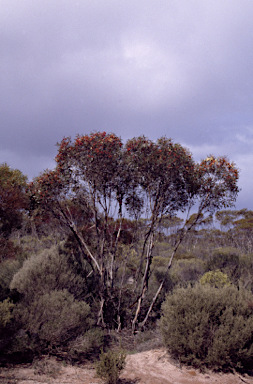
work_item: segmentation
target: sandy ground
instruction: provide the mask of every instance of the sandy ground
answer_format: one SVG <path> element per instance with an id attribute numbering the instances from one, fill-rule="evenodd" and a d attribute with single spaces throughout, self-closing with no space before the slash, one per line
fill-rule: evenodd
<path id="1" fill-rule="evenodd" d="M 230 384 L 238 384 L 246 383 L 253 384 L 253 377 L 229 374 L 219 374 L 210 372 L 200 373 L 193 369 L 180 368 L 175 362 L 170 359 L 164 348 L 128 355 L 126 367 L 120 377 L 120 384 L 205 384 L 209 383 Z M 0 368 L 0 383 L 3 384 L 95 384 L 101 384 L 104 382 L 96 377 L 94 368 L 90 365 L 86 365 L 77 367 L 68 365 L 66 366 L 51 359 L 37 365 L 36 364 L 23 366 L 19 366 L 14 368 Z"/>

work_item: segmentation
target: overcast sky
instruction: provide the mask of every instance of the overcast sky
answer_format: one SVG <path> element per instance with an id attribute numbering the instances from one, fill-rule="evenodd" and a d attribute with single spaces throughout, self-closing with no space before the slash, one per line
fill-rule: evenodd
<path id="1" fill-rule="evenodd" d="M 253 209 L 253 0 L 20 0 L 0 0 L 0 163 L 6 162 L 13 168 L 18 168 L 31 179 L 47 168 L 55 168 L 54 158 L 57 152 L 56 144 L 65 136 L 74 136 L 95 131 L 115 132 L 123 140 L 144 134 L 153 140 L 165 135 L 189 148 L 196 162 L 211 154 L 216 156 L 225 155 L 240 168 L 240 193 L 235 207 Z"/>

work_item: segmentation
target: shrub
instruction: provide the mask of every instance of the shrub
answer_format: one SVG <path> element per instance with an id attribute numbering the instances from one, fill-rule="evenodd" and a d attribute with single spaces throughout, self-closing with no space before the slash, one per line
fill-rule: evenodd
<path id="1" fill-rule="evenodd" d="M 13 334 L 15 333 L 15 328 L 13 324 L 13 309 L 15 308 L 15 304 L 8 298 L 0 302 L 0 361 L 3 356 L 3 354 L 8 348 L 11 343 L 13 338 Z"/>
<path id="2" fill-rule="evenodd" d="M 22 267 L 14 276 L 10 284 L 10 289 L 15 289 L 20 293 L 24 295 L 25 299 L 29 302 L 33 300 L 33 297 L 56 290 L 61 290 L 66 289 L 77 296 L 79 296 L 85 288 L 84 280 L 80 276 L 76 276 L 72 270 L 64 254 L 60 254 L 57 247 L 53 247 L 49 250 L 45 250 L 38 255 L 34 255 L 25 261 Z"/>
<path id="3" fill-rule="evenodd" d="M 240 259 L 239 255 L 240 253 L 237 249 L 228 247 L 218 248 L 214 250 L 212 255 L 209 259 L 206 264 L 206 272 L 210 271 L 219 270 L 227 275 L 228 275 L 229 279 L 233 284 L 237 284 L 240 277 Z"/>
<path id="4" fill-rule="evenodd" d="M 150 350 L 160 348 L 163 346 L 161 335 L 158 328 L 154 328 L 153 326 L 153 329 L 143 331 L 138 333 L 135 337 L 135 349 L 137 352 L 141 352 Z M 132 347 L 133 349 L 133 344 Z"/>
<path id="5" fill-rule="evenodd" d="M 22 249 L 20 246 L 13 244 L 15 243 L 11 240 L 6 238 L 1 238 L 0 241 L 0 261 L 2 262 L 8 260 L 12 260 L 16 258 L 22 258 Z"/>
<path id="6" fill-rule="evenodd" d="M 14 350 L 19 351 L 28 349 L 35 352 L 50 351 L 64 345 L 70 340 L 75 338 L 81 333 L 83 333 L 90 328 L 91 324 L 90 309 L 89 305 L 84 302 L 75 300 L 71 294 L 65 290 L 61 291 L 56 290 L 36 297 L 32 303 L 27 307 L 21 303 L 16 305 L 14 313 L 16 322 L 20 324 L 21 330 L 16 336 Z"/>
<path id="7" fill-rule="evenodd" d="M 218 370 L 247 369 L 252 367 L 253 359 L 253 313 L 251 304 L 253 301 L 253 297 L 251 293 L 242 289 L 239 290 L 232 285 L 222 287 L 218 289 L 209 285 L 203 285 L 197 284 L 193 287 L 183 288 L 176 289 L 173 294 L 168 295 L 162 307 L 163 313 L 160 324 L 161 332 L 166 346 L 174 357 L 178 358 L 181 362 L 198 367 L 206 366 Z"/>
<path id="8" fill-rule="evenodd" d="M 104 335 L 103 331 L 99 328 L 93 328 L 89 330 L 83 335 L 79 336 L 74 340 L 69 343 L 68 348 L 68 356 L 73 360 L 83 361 L 92 357 L 93 356 L 98 356 L 104 343 Z"/>
<path id="9" fill-rule="evenodd" d="M 202 285 L 206 285 L 208 284 L 214 287 L 219 288 L 220 288 L 226 285 L 229 285 L 230 283 L 228 276 L 224 273 L 219 270 L 215 270 L 217 271 L 211 271 L 204 274 L 200 279 L 200 284 Z"/>
<path id="10" fill-rule="evenodd" d="M 106 384 L 117 384 L 121 370 L 123 370 L 125 366 L 125 362 L 126 356 L 124 352 L 122 351 L 119 352 L 110 350 L 107 353 L 101 352 L 100 359 L 96 366 L 96 372 L 98 376 L 104 380 L 105 380 Z"/>
<path id="11" fill-rule="evenodd" d="M 240 255 L 240 279 L 239 284 L 240 284 L 245 288 L 251 289 L 252 292 L 253 290 L 253 254 L 248 254 L 244 255 Z"/>
<path id="12" fill-rule="evenodd" d="M 204 271 L 203 268 L 203 264 L 202 260 L 196 259 L 183 259 L 179 260 L 175 260 L 175 261 L 171 269 L 171 279 L 175 285 L 180 283 L 181 285 L 182 281 L 186 283 L 193 283 L 197 282 Z"/>
<path id="13" fill-rule="evenodd" d="M 12 311 L 14 306 L 13 302 L 12 304 L 9 299 L 7 299 L 2 302 L 0 302 L 0 330 L 6 326 L 11 320 L 13 316 L 12 313 Z"/>
<path id="14" fill-rule="evenodd" d="M 45 356 L 34 359 L 33 362 L 32 367 L 33 365 L 35 375 L 46 375 L 55 379 L 56 379 L 59 374 L 61 369 L 61 365 L 57 361 L 55 357 L 49 356 Z"/>
<path id="15" fill-rule="evenodd" d="M 10 283 L 13 277 L 21 267 L 22 265 L 20 261 L 16 260 L 10 260 L 10 259 L 4 261 L 0 263 L 0 301 L 1 301 L 5 299 L 9 296 L 10 291 L 9 290 Z"/>

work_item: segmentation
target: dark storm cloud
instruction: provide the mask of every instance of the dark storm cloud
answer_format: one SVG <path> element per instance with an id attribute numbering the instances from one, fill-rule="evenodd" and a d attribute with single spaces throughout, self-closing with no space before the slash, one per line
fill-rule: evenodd
<path id="1" fill-rule="evenodd" d="M 200 0 L 189 1 L 145 0 L 111 0 L 55 1 L 39 0 L 2 0 L 0 10 L 0 121 L 1 125 L 0 162 L 6 161 L 12 166 L 20 169 L 31 177 L 48 167 L 53 167 L 57 141 L 66 136 L 98 130 L 113 131 L 125 140 L 133 136 L 144 134 L 153 139 L 166 135 L 190 148 L 196 160 L 211 154 L 226 155 L 237 163 L 241 170 L 240 184 L 243 188 L 237 205 L 253 208 L 253 201 L 249 192 L 253 186 L 251 169 L 253 134 L 253 69 L 252 26 L 253 10 L 252 1 L 221 1 L 204 2 Z"/>

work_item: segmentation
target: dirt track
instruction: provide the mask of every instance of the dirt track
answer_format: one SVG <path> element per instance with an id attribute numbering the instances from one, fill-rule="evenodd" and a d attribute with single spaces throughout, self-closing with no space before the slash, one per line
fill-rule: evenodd
<path id="1" fill-rule="evenodd" d="M 230 384 L 239 384 L 246 383 L 253 384 L 253 377 L 228 374 L 216 374 L 211 372 L 207 372 L 203 374 L 193 369 L 180 368 L 176 363 L 171 360 L 165 350 L 162 348 L 127 356 L 127 362 L 126 367 L 121 376 L 121 384 L 205 384 L 209 383 Z M 90 366 L 74 367 L 76 366 L 64 366 L 52 359 L 43 364 L 43 372 L 39 372 L 39 369 L 33 366 L 22 366 L 10 369 L 4 368 L 0 368 L 0 383 L 3 384 L 94 384 L 102 384 L 103 381 L 95 377 L 95 370 Z"/>

